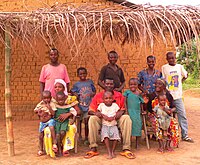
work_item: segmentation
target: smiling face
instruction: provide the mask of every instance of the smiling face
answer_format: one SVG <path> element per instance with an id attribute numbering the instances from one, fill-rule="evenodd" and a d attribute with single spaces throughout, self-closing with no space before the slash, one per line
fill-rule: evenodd
<path id="1" fill-rule="evenodd" d="M 176 65 L 176 58 L 174 53 L 172 52 L 168 52 L 166 56 L 167 62 L 168 60 L 169 65 L 174 66 Z"/>
<path id="2" fill-rule="evenodd" d="M 151 58 L 147 58 L 147 64 L 149 68 L 153 69 L 155 65 L 156 61 L 154 57 L 149 57 Z"/>
<path id="3" fill-rule="evenodd" d="M 86 70 L 82 69 L 83 70 L 79 70 L 78 75 L 81 81 L 85 81 L 87 76 L 87 74 Z"/>
<path id="4" fill-rule="evenodd" d="M 52 64 L 56 64 L 58 61 L 58 59 L 59 55 L 57 50 L 50 50 L 49 55 L 50 60 Z"/>
<path id="5" fill-rule="evenodd" d="M 111 106 L 113 102 L 113 96 L 112 92 L 108 91 L 106 91 L 103 96 L 103 101 L 106 106 Z"/>
<path id="6" fill-rule="evenodd" d="M 114 80 L 107 79 L 106 78 L 104 82 L 105 88 L 105 90 L 108 91 L 113 91 L 114 87 Z"/>
<path id="7" fill-rule="evenodd" d="M 111 65 L 112 63 L 113 65 L 116 64 L 117 60 L 118 60 L 118 56 L 117 53 L 109 53 L 108 55 L 108 59 Z"/>
<path id="8" fill-rule="evenodd" d="M 56 102 L 57 100 L 58 105 L 62 105 L 60 106 L 65 105 L 66 98 L 67 98 L 65 94 L 62 92 L 61 93 L 57 93 L 56 98 Z"/>
<path id="9" fill-rule="evenodd" d="M 156 92 L 160 92 L 166 89 L 166 87 L 164 83 L 160 80 L 156 80 L 155 85 L 155 90 Z"/>
<path id="10" fill-rule="evenodd" d="M 167 100 L 166 95 L 159 95 L 158 98 L 159 105 L 164 106 L 166 105 Z"/>
<path id="11" fill-rule="evenodd" d="M 138 86 L 138 80 L 136 79 L 130 79 L 129 83 L 129 87 L 132 92 L 135 92 L 137 90 Z"/>

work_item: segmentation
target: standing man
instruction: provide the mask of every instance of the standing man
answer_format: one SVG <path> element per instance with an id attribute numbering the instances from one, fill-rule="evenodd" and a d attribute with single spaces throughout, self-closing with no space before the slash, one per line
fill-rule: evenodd
<path id="1" fill-rule="evenodd" d="M 55 97 L 55 93 L 54 86 L 55 79 L 61 79 L 65 81 L 67 85 L 67 89 L 69 92 L 69 82 L 70 82 L 66 67 L 65 65 L 58 62 L 59 54 L 58 50 L 56 48 L 52 48 L 49 53 L 49 55 L 50 63 L 43 66 L 41 71 L 39 80 L 40 84 L 40 91 L 41 95 L 44 90 L 47 90 L 51 92 L 52 97 Z"/>
<path id="2" fill-rule="evenodd" d="M 104 89 L 105 89 L 105 84 L 103 83 L 103 79 L 104 80 L 108 77 L 113 79 L 114 81 L 114 90 L 120 92 L 121 92 L 125 85 L 125 80 L 123 71 L 116 63 L 118 59 L 118 55 L 115 51 L 111 51 L 108 53 L 108 57 L 109 63 L 107 65 L 103 66 L 100 72 L 98 80 L 98 85 Z"/>
<path id="3" fill-rule="evenodd" d="M 139 72 L 138 77 L 139 84 L 138 87 L 141 91 L 145 94 L 153 93 L 155 90 L 155 83 L 157 79 L 162 77 L 162 76 L 161 72 L 157 70 L 154 68 L 156 63 L 156 57 L 151 55 L 147 57 L 147 62 L 148 68 L 145 69 Z"/>
<path id="4" fill-rule="evenodd" d="M 194 142 L 192 138 L 188 137 L 188 124 L 187 120 L 186 115 L 184 104 L 182 98 L 182 81 L 186 80 L 188 76 L 187 73 L 187 72 L 182 65 L 178 64 L 176 64 L 176 58 L 174 53 L 173 52 L 169 52 L 166 54 L 166 58 L 168 62 L 169 63 L 162 66 L 162 72 L 163 78 L 167 81 L 168 85 L 168 89 L 169 91 L 173 97 L 175 106 L 176 106 L 177 113 L 179 124 L 181 128 L 181 132 L 182 140 L 188 142 Z"/>

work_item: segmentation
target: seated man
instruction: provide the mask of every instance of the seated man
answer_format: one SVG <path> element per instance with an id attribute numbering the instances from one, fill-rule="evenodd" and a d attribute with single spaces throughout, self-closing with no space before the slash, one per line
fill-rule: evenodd
<path id="1" fill-rule="evenodd" d="M 89 143 L 90 151 L 85 154 L 84 158 L 90 158 L 99 154 L 97 151 L 97 146 L 98 148 L 97 142 L 96 144 L 97 140 L 98 133 L 101 128 L 101 117 L 102 119 L 101 113 L 97 111 L 98 105 L 103 102 L 103 95 L 105 91 L 112 91 L 113 93 L 114 101 L 120 108 L 116 115 L 117 124 L 120 129 L 122 133 L 123 145 L 123 152 L 120 153 L 120 155 L 125 156 L 128 158 L 133 159 L 135 158 L 135 155 L 130 151 L 131 147 L 131 130 L 132 124 L 131 120 L 129 116 L 125 114 L 124 98 L 122 94 L 119 92 L 113 90 L 114 88 L 114 83 L 113 79 L 108 79 L 107 77 L 104 81 L 105 89 L 106 90 L 96 94 L 93 99 L 90 105 L 88 114 L 91 115 L 89 119 L 88 128 L 89 126 Z"/>

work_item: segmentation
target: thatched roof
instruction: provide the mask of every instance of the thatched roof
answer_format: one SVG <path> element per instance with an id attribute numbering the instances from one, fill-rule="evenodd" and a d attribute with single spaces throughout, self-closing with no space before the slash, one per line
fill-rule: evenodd
<path id="1" fill-rule="evenodd" d="M 103 41 L 106 36 L 112 37 L 110 39 L 115 39 L 122 43 L 129 42 L 149 43 L 152 48 L 158 34 L 160 34 L 163 41 L 166 45 L 169 38 L 175 47 L 189 40 L 194 37 L 198 40 L 200 29 L 200 6 L 168 6 L 166 7 L 162 6 L 136 5 L 129 7 L 118 5 L 110 5 L 86 4 L 76 7 L 72 4 L 63 4 L 61 5 L 56 5 L 50 8 L 44 8 L 29 12 L 0 12 L 0 29 L 5 32 L 5 25 L 10 26 L 10 35 L 13 37 L 21 37 L 24 41 L 29 42 L 40 36 L 50 45 L 54 45 L 56 38 L 62 37 L 66 38 L 65 42 L 69 42 L 73 41 L 75 45 L 79 44 L 92 35 L 95 35 L 98 39 Z M 0 37 L 3 42 L 3 33 Z"/>

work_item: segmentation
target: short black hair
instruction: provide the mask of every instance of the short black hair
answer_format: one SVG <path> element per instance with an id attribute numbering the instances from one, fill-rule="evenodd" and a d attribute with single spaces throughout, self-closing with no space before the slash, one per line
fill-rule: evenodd
<path id="1" fill-rule="evenodd" d="M 56 51 L 58 55 L 59 53 L 59 51 L 55 48 L 51 48 L 49 52 L 49 55 L 51 51 Z"/>
<path id="2" fill-rule="evenodd" d="M 60 91 L 56 93 L 56 96 L 66 96 L 64 92 L 62 91 Z"/>
<path id="3" fill-rule="evenodd" d="M 130 85 L 130 81 L 133 81 L 131 80 L 136 81 L 137 81 L 138 84 L 138 78 L 130 78 L 129 83 Z"/>
<path id="4" fill-rule="evenodd" d="M 51 92 L 47 90 L 44 90 L 42 93 L 42 95 L 45 95 L 46 94 L 50 96 L 51 98 Z"/>
<path id="5" fill-rule="evenodd" d="M 149 55 L 146 60 L 149 61 L 147 60 L 152 59 L 156 60 L 156 57 L 152 55 Z"/>
<path id="6" fill-rule="evenodd" d="M 87 69 L 84 67 L 79 67 L 77 70 L 77 75 L 79 75 L 79 71 L 82 70 L 84 70 L 87 74 Z"/>
<path id="7" fill-rule="evenodd" d="M 166 98 L 166 94 L 162 93 L 158 95 L 157 98 L 160 99 L 160 97 L 165 96 Z"/>
<path id="8" fill-rule="evenodd" d="M 175 55 L 175 53 L 171 51 L 166 53 L 166 57 L 167 59 L 169 55 Z"/>
<path id="9" fill-rule="evenodd" d="M 110 54 L 115 54 L 118 58 L 118 55 L 116 51 L 113 50 L 108 53 L 108 58 Z"/>
<path id="10" fill-rule="evenodd" d="M 114 79 L 110 77 L 106 77 L 102 80 L 105 82 L 107 80 L 112 80 L 114 83 Z"/>

